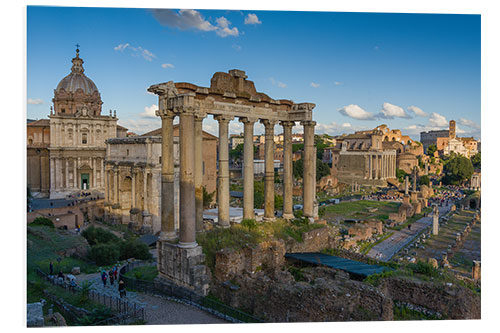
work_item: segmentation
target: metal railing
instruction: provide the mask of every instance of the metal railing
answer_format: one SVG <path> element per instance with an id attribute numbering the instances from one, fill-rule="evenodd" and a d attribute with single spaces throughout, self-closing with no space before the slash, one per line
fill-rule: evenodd
<path id="1" fill-rule="evenodd" d="M 120 270 L 120 275 L 119 279 L 124 281 L 125 285 L 129 289 L 140 291 L 154 295 L 158 295 L 176 299 L 197 307 L 201 309 L 231 322 L 256 323 L 264 323 L 261 319 L 222 303 L 212 298 L 201 296 L 187 289 L 176 286 L 172 284 L 161 283 L 161 286 L 153 281 L 149 281 L 137 279 L 125 276 L 126 273 L 138 267 L 152 265 L 151 263 L 145 262 L 134 262 L 123 266 Z"/>
<path id="2" fill-rule="evenodd" d="M 89 299 L 108 308 L 112 311 L 116 311 L 117 315 L 111 318 L 106 319 L 105 321 L 116 323 L 122 323 L 127 319 L 134 318 L 138 320 L 145 320 L 145 307 L 136 303 L 124 300 L 119 297 L 104 294 L 91 289 L 88 289 L 88 295 Z M 84 289 L 80 286 L 72 287 L 68 282 L 63 279 L 49 276 L 39 268 L 36 269 L 37 274 L 52 284 L 64 289 L 68 292 L 73 293 L 82 292 Z"/>

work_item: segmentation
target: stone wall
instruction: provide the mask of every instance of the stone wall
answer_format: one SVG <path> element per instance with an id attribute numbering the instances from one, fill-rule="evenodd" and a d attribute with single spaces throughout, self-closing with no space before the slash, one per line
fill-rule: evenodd
<path id="1" fill-rule="evenodd" d="M 267 276 L 262 271 L 253 276 L 242 276 L 235 280 L 235 284 L 219 284 L 212 289 L 215 295 L 231 306 L 250 311 L 256 316 L 271 322 L 309 322 L 367 320 L 393 320 L 393 306 L 391 300 L 374 287 L 354 280 L 349 280 L 347 274 L 343 272 L 319 267 L 307 268 L 306 281 L 297 282 L 288 271 L 276 271 L 273 275 Z"/>
<path id="2" fill-rule="evenodd" d="M 383 280 L 380 289 L 389 297 L 395 300 L 423 307 L 439 313 L 450 319 L 481 319 L 481 305 L 480 296 L 475 294 L 467 288 L 456 285 L 451 285 L 442 283 L 418 281 L 413 281 L 398 277 L 392 277 Z"/>

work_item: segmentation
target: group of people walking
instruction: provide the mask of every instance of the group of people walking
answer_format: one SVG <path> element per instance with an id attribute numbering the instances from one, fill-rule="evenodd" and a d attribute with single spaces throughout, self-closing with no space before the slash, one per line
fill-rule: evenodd
<path id="1" fill-rule="evenodd" d="M 112 286 L 117 279 L 118 273 L 118 268 L 115 264 L 115 266 L 108 271 L 110 272 L 106 272 L 106 270 L 102 270 L 101 275 L 101 279 L 103 283 L 103 286 L 106 287 L 107 281 L 109 277 L 110 285 Z M 125 285 L 123 280 L 120 280 L 118 284 L 118 288 L 120 295 L 122 299 L 125 295 L 126 297 L 126 292 Z"/>

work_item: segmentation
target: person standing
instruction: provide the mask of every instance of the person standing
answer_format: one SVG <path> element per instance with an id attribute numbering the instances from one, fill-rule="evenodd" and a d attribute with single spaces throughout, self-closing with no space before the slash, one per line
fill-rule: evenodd
<path id="1" fill-rule="evenodd" d="M 52 261 L 50 261 L 49 266 L 49 273 L 50 271 L 49 275 L 52 276 L 53 274 L 53 265 Z"/>
<path id="2" fill-rule="evenodd" d="M 123 280 L 120 280 L 118 289 L 120 294 L 120 298 L 122 298 L 126 296 L 126 292 L 125 285 Z"/>
<path id="3" fill-rule="evenodd" d="M 118 269 L 117 266 L 118 265 L 114 265 L 113 269 L 114 279 L 117 280 Z"/>
<path id="4" fill-rule="evenodd" d="M 109 273 L 108 273 L 110 281 L 110 285 L 113 286 L 114 278 L 114 274 L 113 269 L 110 269 Z"/>
<path id="5" fill-rule="evenodd" d="M 106 287 L 107 274 L 105 270 L 103 270 L 101 274 L 101 278 L 103 283 L 103 286 Z"/>

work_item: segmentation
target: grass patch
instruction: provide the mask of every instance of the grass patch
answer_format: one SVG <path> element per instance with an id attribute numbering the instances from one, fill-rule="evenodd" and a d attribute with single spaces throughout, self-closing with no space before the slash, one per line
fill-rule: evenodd
<path id="1" fill-rule="evenodd" d="M 138 267 L 126 273 L 125 276 L 130 278 L 147 281 L 154 281 L 158 274 L 157 266 L 155 265 L 153 266 L 144 266 Z"/>

